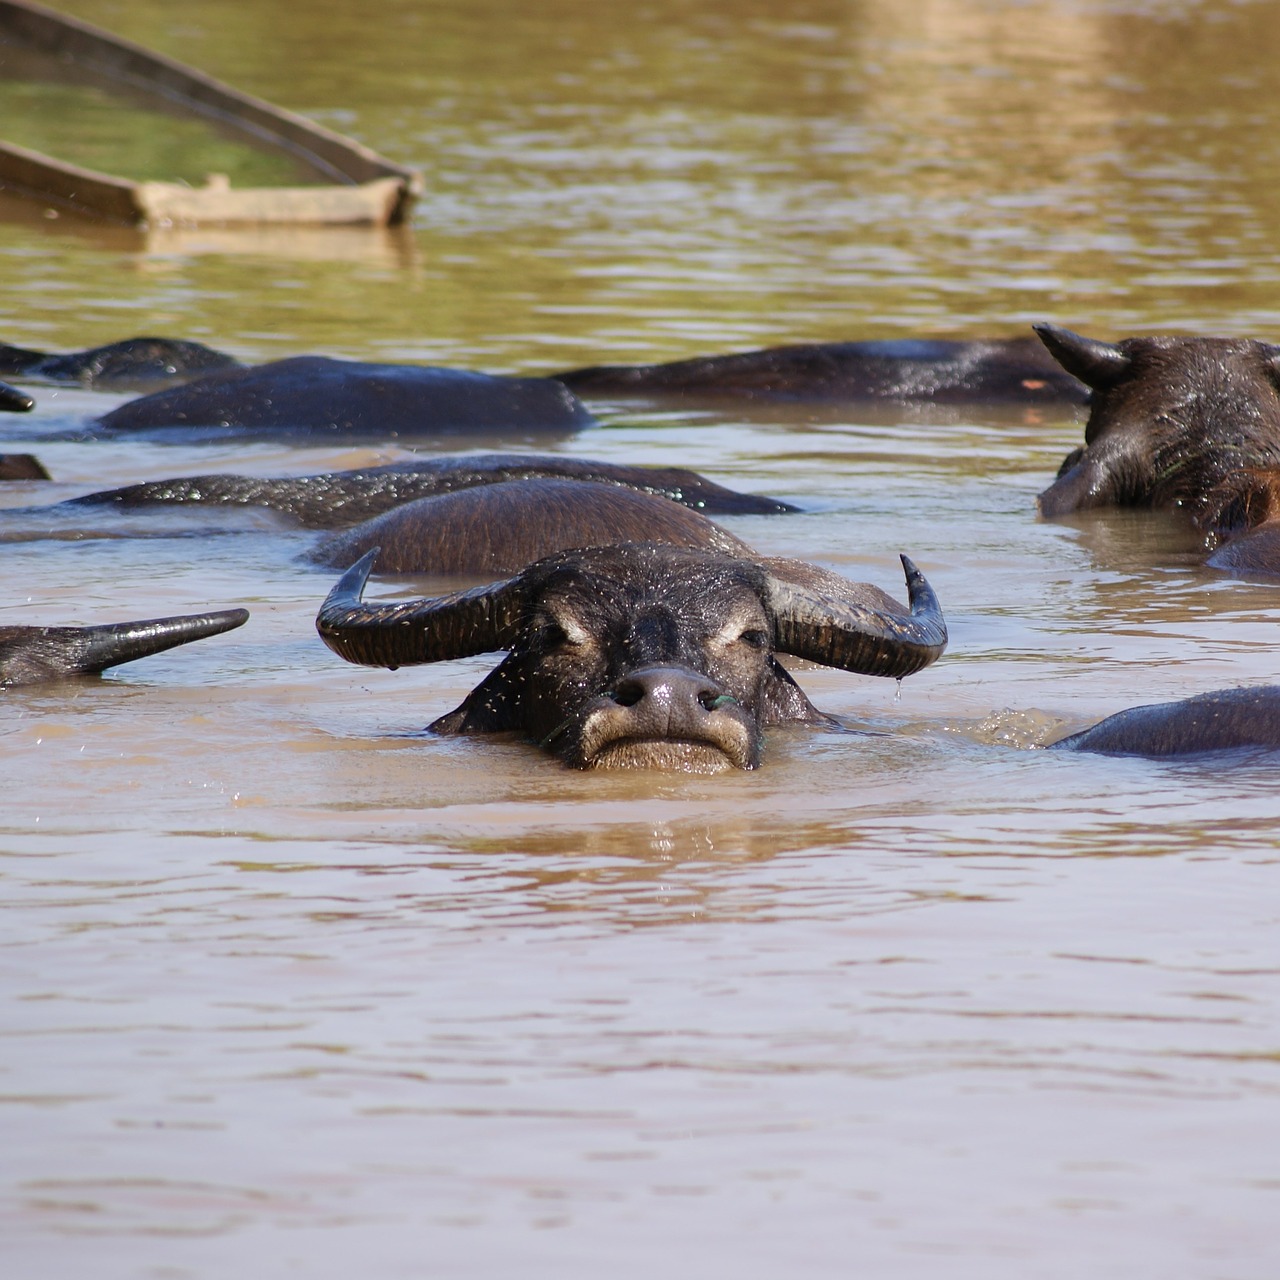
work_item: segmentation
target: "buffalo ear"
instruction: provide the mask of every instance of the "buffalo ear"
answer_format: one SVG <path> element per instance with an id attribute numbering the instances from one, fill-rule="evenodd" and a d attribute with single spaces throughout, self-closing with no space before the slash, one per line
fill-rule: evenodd
<path id="1" fill-rule="evenodd" d="M 1099 340 L 1087 338 L 1064 328 L 1045 323 L 1032 325 L 1035 331 L 1048 350 L 1063 368 L 1091 388 L 1100 389 L 1112 386 L 1130 366 L 1130 357 L 1117 346 Z"/>
<path id="2" fill-rule="evenodd" d="M 1263 343 L 1259 344 L 1263 350 L 1263 358 L 1269 375 L 1274 383 L 1280 386 L 1280 346 Z"/>

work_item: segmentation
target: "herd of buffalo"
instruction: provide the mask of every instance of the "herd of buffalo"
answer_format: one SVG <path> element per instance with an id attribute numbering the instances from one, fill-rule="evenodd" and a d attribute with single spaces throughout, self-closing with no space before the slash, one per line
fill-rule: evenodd
<path id="1" fill-rule="evenodd" d="M 151 481 L 87 495 L 43 509 L 72 522 L 88 508 L 194 504 L 265 508 L 323 534 L 308 553 L 313 562 L 342 572 L 315 620 L 322 641 L 349 662 L 393 668 L 503 650 L 507 655 L 458 707 L 430 726 L 438 734 L 518 732 L 575 768 L 662 768 L 705 773 L 759 765 L 764 730 L 773 724 L 826 722 L 778 660 L 782 654 L 862 674 L 902 679 L 938 659 L 948 638 L 937 596 L 912 561 L 902 556 L 908 604 L 805 562 L 763 556 L 709 518 L 730 513 L 786 514 L 789 504 L 726 489 L 682 468 L 628 467 L 551 455 L 488 453 L 281 479 L 214 474 Z M 1280 577 L 1280 347 L 1239 339 L 1136 337 L 1111 345 L 1044 323 L 1033 337 L 965 342 L 918 340 L 799 345 L 656 365 L 593 367 L 542 377 L 499 377 L 456 370 L 297 357 L 251 367 L 199 344 L 142 338 L 64 355 L 0 346 L 0 377 L 27 384 L 70 385 L 140 393 L 75 431 L 85 439 L 140 433 L 185 440 L 257 437 L 395 441 L 565 436 L 594 422 L 584 401 L 596 396 L 701 406 L 784 401 L 1089 406 L 1083 446 L 1071 452 L 1037 502 L 1045 518 L 1108 505 L 1178 510 L 1202 537 L 1208 564 L 1229 574 Z M 1280 686 L 1210 692 L 1181 702 L 1134 708 L 1052 745 L 1056 749 L 1159 756 L 1280 745 Z M 238 609 L 96 627 L 0 626 L 0 686 L 88 674 L 243 625 L 249 614 Z M 375 605 L 361 599 L 370 572 L 490 576 L 489 584 L 433 598 Z M 0 480 L 48 478 L 31 454 L 0 454 Z M 26 391 L 0 381 L 0 410 L 22 412 L 34 406 Z"/>

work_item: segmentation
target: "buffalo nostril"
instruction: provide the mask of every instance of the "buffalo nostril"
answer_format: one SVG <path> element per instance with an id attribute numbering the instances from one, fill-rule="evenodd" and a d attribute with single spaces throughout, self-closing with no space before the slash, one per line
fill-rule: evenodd
<path id="1" fill-rule="evenodd" d="M 611 694 L 612 700 L 621 706 L 626 707 L 634 706 L 644 698 L 647 691 L 645 685 L 637 680 L 623 680 Z"/>

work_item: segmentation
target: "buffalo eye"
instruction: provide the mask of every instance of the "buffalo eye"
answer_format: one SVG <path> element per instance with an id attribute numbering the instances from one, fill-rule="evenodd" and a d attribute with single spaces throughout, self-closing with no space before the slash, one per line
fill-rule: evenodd
<path id="1" fill-rule="evenodd" d="M 538 628 L 538 638 L 540 647 L 550 649 L 558 647 L 566 642 L 567 636 L 564 630 L 557 622 L 547 620 L 541 623 Z"/>
<path id="2" fill-rule="evenodd" d="M 581 646 L 589 642 L 591 638 L 590 633 L 574 618 L 567 614 L 545 614 L 539 619 L 538 630 L 540 639 L 544 647 L 548 649 L 564 646 Z"/>
<path id="3" fill-rule="evenodd" d="M 710 651 L 723 653 L 727 656 L 736 650 L 741 655 L 743 649 L 758 652 L 767 652 L 771 649 L 773 632 L 759 607 L 739 606 L 727 611 L 723 625 L 716 631 L 706 636 L 705 643 Z"/>

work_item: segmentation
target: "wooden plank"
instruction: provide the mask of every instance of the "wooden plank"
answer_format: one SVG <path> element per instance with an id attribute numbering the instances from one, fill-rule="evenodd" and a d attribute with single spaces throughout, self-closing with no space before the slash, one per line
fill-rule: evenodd
<path id="1" fill-rule="evenodd" d="M 180 110 L 233 130 L 257 146 L 282 152 L 310 167 L 326 184 L 313 187 L 249 188 L 234 190 L 215 177 L 202 189 L 167 183 L 137 183 L 76 166 L 13 144 L 0 144 L 0 186 L 118 221 L 258 223 L 295 222 L 371 223 L 382 226 L 402 220 L 422 186 L 420 175 L 389 160 L 361 144 L 260 99 L 247 95 L 176 61 L 27 0 L 0 0 L 0 42 L 21 46 L 81 67 L 106 83 L 155 98 L 168 110 Z"/>
<path id="2" fill-rule="evenodd" d="M 133 192 L 145 221 L 152 226 L 189 225 L 212 222 L 225 225 L 236 224 L 388 225 L 403 195 L 400 179 L 385 177 L 351 186 L 234 189 L 215 174 L 204 188 L 192 188 L 177 184 L 157 182 L 138 183 Z"/>

